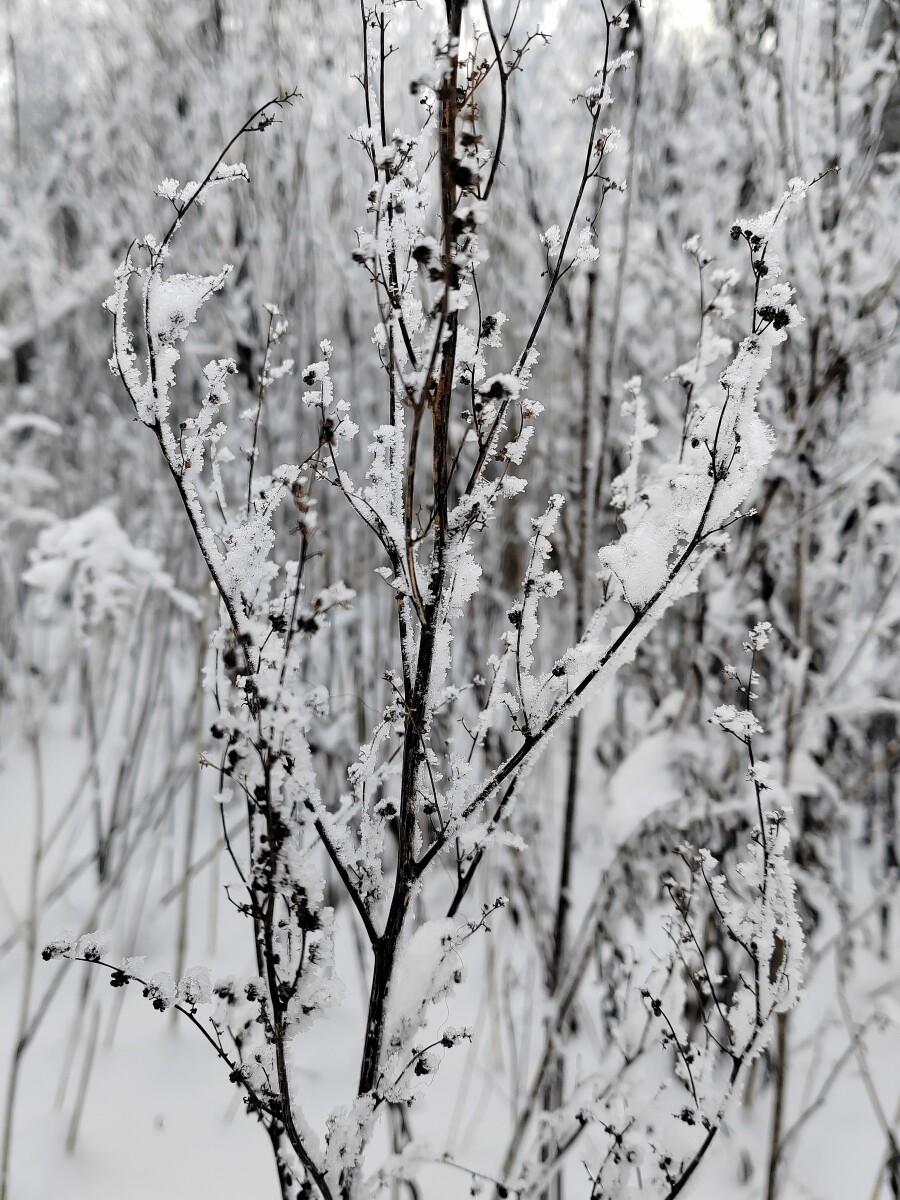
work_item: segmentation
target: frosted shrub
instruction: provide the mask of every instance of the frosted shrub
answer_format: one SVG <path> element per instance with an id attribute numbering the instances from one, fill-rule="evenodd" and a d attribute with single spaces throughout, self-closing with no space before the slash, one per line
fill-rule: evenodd
<path id="1" fill-rule="evenodd" d="M 490 572 L 484 534 L 527 488 L 527 465 L 546 419 L 539 391 L 542 325 L 565 277 L 587 270 L 598 257 L 591 223 L 606 195 L 623 187 L 604 172 L 617 131 L 606 127 L 613 78 L 630 60 L 609 56 L 611 31 L 625 16 L 603 12 L 604 55 L 578 98 L 584 125 L 583 167 L 564 187 L 570 208 L 542 237 L 547 272 L 531 330 L 519 346 L 506 347 L 504 312 L 482 313 L 478 287 L 491 194 L 505 136 L 506 90 L 534 37 L 499 36 L 484 5 L 476 54 L 462 0 L 451 0 L 432 63 L 413 85 L 422 124 L 388 134 L 374 81 L 384 53 L 382 6 L 364 7 L 366 124 L 352 134 L 370 164 L 372 184 L 352 255 L 379 311 L 371 342 L 385 377 L 384 422 L 367 431 L 332 374 L 333 342 L 322 340 L 319 358 L 299 371 L 309 454 L 264 470 L 258 434 L 295 364 L 274 359 L 285 322 L 273 305 L 256 405 L 229 421 L 230 358 L 208 362 L 193 409 L 178 381 L 180 355 L 201 310 L 229 285 L 230 266 L 205 276 L 170 271 L 171 252 L 213 189 L 247 182 L 247 169 L 225 159 L 240 135 L 263 131 L 295 94 L 282 95 L 254 113 L 198 184 L 165 179 L 156 191 L 176 209 L 167 233 L 131 244 L 106 305 L 115 320 L 111 366 L 159 450 L 216 592 L 220 616 L 205 682 L 217 712 L 202 760 L 217 774 L 216 799 L 247 811 L 247 843 L 226 845 L 241 887 L 231 896 L 252 932 L 253 977 L 214 981 L 199 967 L 177 980 L 105 958 L 99 944 L 60 939 L 46 950 L 107 966 L 116 987 L 137 981 L 154 1008 L 182 1013 L 206 1038 L 271 1140 L 284 1196 L 364 1197 L 438 1159 L 413 1139 L 391 1160 L 372 1162 L 375 1126 L 390 1107 L 408 1106 L 471 1031 L 450 1024 L 431 1037 L 428 1020 L 438 1000 L 451 1011 L 471 941 L 503 918 L 504 896 L 472 901 L 472 882 L 495 844 L 530 854 L 516 827 L 515 801 L 525 778 L 557 732 L 629 662 L 668 609 L 695 591 L 705 566 L 725 547 L 773 452 L 773 436 L 757 409 L 758 390 L 778 348 L 801 320 L 769 243 L 809 185 L 796 179 L 773 211 L 731 229 L 746 245 L 757 292 L 740 345 L 702 334 L 694 361 L 679 370 L 689 385 L 681 444 L 644 470 L 642 449 L 655 436 L 637 377 L 626 384 L 624 410 L 633 427 L 625 468 L 611 485 L 621 536 L 594 552 L 603 598 L 572 645 L 556 638 L 548 666 L 544 652 L 564 577 L 550 563 L 564 497 L 535 497 L 521 585 L 495 652 L 473 677 L 463 678 L 458 636 Z M 752 753 L 760 728 L 750 706 L 752 665 L 745 710 L 723 705 L 715 720 L 746 746 L 756 803 L 743 864 L 727 877 L 708 850 L 681 846 L 668 882 L 667 956 L 609 969 L 610 1043 L 619 1050 L 539 1119 L 543 1094 L 593 939 L 589 912 L 553 991 L 546 1052 L 516 1119 L 506 1159 L 490 1181 L 500 1195 L 544 1195 L 573 1146 L 589 1170 L 592 1196 L 677 1196 L 700 1163 L 736 1097 L 742 1072 L 764 1048 L 775 1016 L 797 1000 L 802 952 L 783 814 L 763 803 L 765 772 Z M 386 697 L 373 730 L 346 768 L 346 788 L 336 805 L 324 800 L 310 744 L 311 730 L 330 720 L 328 691 L 307 672 L 310 639 L 357 598 L 339 578 L 313 590 L 308 567 L 319 543 L 318 506 L 327 487 L 371 536 L 396 616 L 396 640 L 382 663 Z M 359 1036 L 358 1084 L 319 1131 L 304 1116 L 291 1064 L 295 1046 L 343 996 L 334 966 L 335 912 L 327 901 L 329 880 L 352 908 L 367 949 L 371 992 Z M 706 957 L 697 929 L 708 920 L 744 955 L 725 993 L 722 973 Z M 504 106 L 491 151 L 475 96 L 488 79 L 498 81 Z M 153 586 L 169 586 L 150 563 L 122 552 L 106 594 L 114 605 L 123 569 L 141 569 Z M 31 570 L 31 585 L 49 586 L 64 569 L 48 539 Z M 715 282 L 716 303 L 729 312 L 733 273 Z M 367 447 L 365 472 L 356 472 L 348 448 L 356 437 Z M 697 996 L 693 1028 L 684 1019 L 688 988 Z M 704 267 L 710 259 L 697 239 L 685 247 Z M 727 360 L 715 387 L 705 385 L 712 364 Z M 758 629 L 750 641 L 754 658 L 766 641 Z M 504 748 L 497 762 L 487 750 L 492 739 Z M 288 524 L 293 550 L 280 554 Z"/>

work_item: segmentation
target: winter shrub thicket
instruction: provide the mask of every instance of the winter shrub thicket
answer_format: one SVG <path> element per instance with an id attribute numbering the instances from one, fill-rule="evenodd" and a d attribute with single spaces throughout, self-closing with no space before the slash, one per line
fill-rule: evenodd
<path id="1" fill-rule="evenodd" d="M 850 0 L 731 4 L 385 4 L 165 3 L 135 14 L 100 4 L 10 6 L 0 232 L 7 266 L 0 292 L 0 654 L 4 753 L 29 817 L 1 950 L 21 997 L 10 1053 L 0 1195 L 16 1195 L 15 1112 L 32 1044 L 105 977 L 121 997 L 189 1023 L 270 1141 L 282 1198 L 469 1194 L 670 1198 L 698 1187 L 713 1159 L 742 1195 L 790 1196 L 797 1150 L 851 1070 L 858 1074 L 882 1150 L 859 1174 L 878 1189 L 897 1186 L 900 1157 L 870 1042 L 892 1019 L 879 1000 L 895 947 L 897 703 L 896 27 L 890 5 Z M 335 1042 L 330 1067 L 344 1100 L 330 1112 L 296 1068 L 339 1011 L 357 1032 Z M 486 1137 L 470 1150 L 452 1133 L 476 1062 L 487 1072 Z M 221 911 L 205 940 L 230 975 L 188 966 L 204 938 L 191 897 L 207 875 Z M 66 789 L 44 787 L 61 727 L 73 762 Z M 76 1017 L 68 1046 L 97 1054 L 97 1033 Z M 171 947 L 165 963 L 137 957 L 150 934 Z M 738 1151 L 729 1137 L 743 1104 L 749 1132 Z M 357 957 L 363 989 L 335 966 Z M 88 1069 L 73 1105 L 90 1103 Z"/>

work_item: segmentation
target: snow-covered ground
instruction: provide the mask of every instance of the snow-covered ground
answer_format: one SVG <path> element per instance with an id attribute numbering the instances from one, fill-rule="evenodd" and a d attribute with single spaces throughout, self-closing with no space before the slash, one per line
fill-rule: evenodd
<path id="1" fill-rule="evenodd" d="M 155 1012 L 136 988 L 110 989 L 106 972 L 79 964 L 37 962 L 32 1012 L 59 969 L 66 975 L 24 1056 L 16 1104 L 10 1200 L 156 1200 L 163 1195 L 178 1200 L 244 1200 L 278 1194 L 268 1142 L 254 1121 L 247 1117 L 212 1050 L 180 1016 Z M 454 998 L 438 1006 L 431 1026 L 472 1024 L 478 1031 L 473 1045 L 450 1052 L 409 1116 L 416 1134 L 458 1162 L 494 1173 L 508 1129 L 509 1100 L 501 1085 L 512 1043 L 484 1013 L 497 1009 L 499 980 L 486 943 L 471 945 L 466 982 Z M 886 1141 L 855 1059 L 851 1055 L 836 1083 L 790 1145 L 781 1194 L 784 1200 L 872 1200 L 890 1195 L 884 1164 Z M 308 1119 L 320 1130 L 328 1113 L 353 1093 L 366 986 L 346 910 L 340 911 L 337 970 L 347 987 L 342 1005 L 297 1043 L 294 1065 L 297 1097 Z M 785 1129 L 815 1100 L 832 1065 L 850 1044 L 835 1001 L 835 955 L 830 951 L 814 968 L 809 992 L 790 1018 L 792 1046 Z M 847 979 L 847 1003 L 855 1015 L 882 1012 L 884 1029 L 867 1028 L 862 1045 L 887 1120 L 900 1108 L 900 1023 L 890 1023 L 900 1010 L 897 959 L 881 964 L 869 953 Z M 733 1117 L 685 1195 L 696 1200 L 762 1200 L 770 1107 L 765 1102 Z M 27 896 L 33 784 L 30 755 L 24 738 L 7 739 L 0 776 L 0 872 L 7 897 Z M 209 964 L 214 976 L 248 970 L 247 925 L 224 900 L 225 874 L 211 890 L 208 869 L 194 879 L 192 917 L 186 962 Z M 147 954 L 147 970 L 171 969 L 177 905 L 157 903 L 178 879 L 172 833 L 161 832 L 148 906 L 133 948 L 123 943 L 130 921 L 128 904 L 103 919 L 114 935 L 114 948 Z M 645 767 L 626 759 L 612 791 L 611 829 L 619 831 L 628 796 L 637 820 L 671 798 L 662 747 L 645 746 Z M 79 775 L 82 747 L 66 708 L 54 708 L 43 741 L 48 827 Z M 24 965 L 21 947 L 0 958 L 0 1059 L 6 1067 L 12 1054 Z M 469 1177 L 438 1164 L 420 1174 L 424 1197 L 468 1197 Z M 91 887 L 84 884 L 41 925 L 43 940 L 78 921 Z M 578 866 L 582 889 L 604 856 L 601 813 L 593 815 Z M 195 858 L 200 858 L 215 834 L 211 801 L 201 812 Z M 581 1195 L 584 1170 L 574 1157 L 568 1169 L 573 1195 Z M 210 906 L 216 903 L 214 952 L 210 953 Z M 502 938 L 505 913 L 493 917 L 494 937 Z M 86 1074 L 87 1051 L 96 1038 L 96 1054 Z M 517 1070 L 527 1080 L 527 1054 Z M 3 935 L 13 927 L 7 912 Z"/>

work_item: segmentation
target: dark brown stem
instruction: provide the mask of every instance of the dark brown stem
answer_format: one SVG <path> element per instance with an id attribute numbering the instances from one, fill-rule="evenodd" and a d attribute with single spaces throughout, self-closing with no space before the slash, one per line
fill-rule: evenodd
<path id="1" fill-rule="evenodd" d="M 378 1080 L 386 1014 L 386 1005 L 404 924 L 417 877 L 415 850 L 417 823 L 417 785 L 422 757 L 421 732 L 426 726 L 435 647 L 446 583 L 445 566 L 450 407 L 456 351 L 456 314 L 449 311 L 451 272 L 455 243 L 452 227 L 458 192 L 453 179 L 456 151 L 456 123 L 458 115 L 458 53 L 463 0 L 448 0 L 449 71 L 442 85 L 440 107 L 441 210 L 443 225 L 443 253 L 445 276 L 443 307 L 448 334 L 442 348 L 439 374 L 431 404 L 433 424 L 432 488 L 435 511 L 431 580 L 432 601 L 427 606 L 420 637 L 413 694 L 405 716 L 399 816 L 397 824 L 398 854 L 393 893 L 384 932 L 373 944 L 374 962 L 359 1080 L 359 1095 L 373 1091 Z"/>
<path id="2" fill-rule="evenodd" d="M 778 1013 L 776 1020 L 776 1071 L 766 1190 L 766 1200 L 775 1200 L 777 1192 L 777 1179 L 781 1148 L 788 1059 L 788 1013 Z"/>
<path id="3" fill-rule="evenodd" d="M 574 573 L 575 590 L 574 643 L 578 644 L 584 632 L 587 584 L 586 562 L 588 534 L 589 458 L 591 434 L 592 382 L 595 304 L 597 273 L 592 269 L 588 275 L 585 320 L 585 339 L 582 360 L 582 398 L 579 437 L 580 456 L 577 507 L 577 531 Z M 571 724 L 561 858 L 549 986 L 552 995 L 558 985 L 560 969 L 566 952 L 567 921 L 571 903 L 570 889 L 573 853 L 575 837 L 581 733 L 581 715 L 576 715 Z"/>

